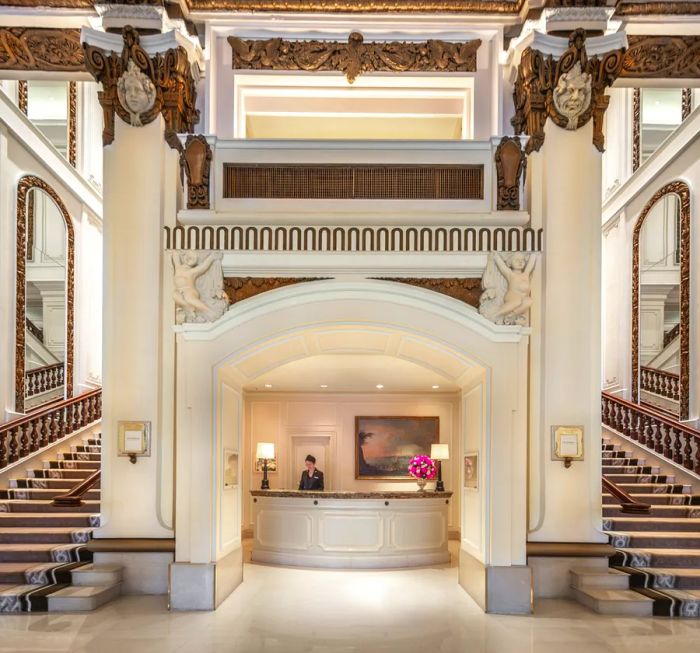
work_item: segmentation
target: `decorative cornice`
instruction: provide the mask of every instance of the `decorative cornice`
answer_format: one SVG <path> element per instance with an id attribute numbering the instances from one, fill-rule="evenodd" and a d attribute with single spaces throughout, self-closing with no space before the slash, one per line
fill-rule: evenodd
<path id="1" fill-rule="evenodd" d="M 0 31 L 0 70 L 56 71 L 69 72 L 85 72 L 84 55 L 80 40 L 80 29 L 59 29 L 12 27 L 2 27 Z"/>
<path id="2" fill-rule="evenodd" d="M 190 11 L 253 11 L 257 12 L 354 13 L 482 13 L 490 14 L 518 14 L 525 4 L 525 0 L 508 1 L 504 0 L 186 0 Z"/>
<path id="3" fill-rule="evenodd" d="M 412 71 L 461 72 L 476 72 L 476 53 L 482 41 L 478 40 L 456 43 L 437 40 L 430 40 L 422 42 L 365 42 L 360 32 L 353 32 L 349 35 L 347 43 L 335 41 L 284 40 L 280 38 L 261 40 L 246 40 L 236 37 L 228 37 L 232 50 L 232 69 L 276 70 L 333 71 L 343 72 L 351 84 L 362 73 L 380 71 L 403 72 Z"/>
<path id="4" fill-rule="evenodd" d="M 629 46 L 624 56 L 620 77 L 629 78 L 700 78 L 700 35 L 684 36 L 655 35 L 628 35 Z"/>
<path id="5" fill-rule="evenodd" d="M 529 47 L 523 51 L 514 88 L 515 114 L 511 122 L 517 134 L 526 134 L 530 136 L 525 149 L 527 154 L 540 149 L 544 142 L 544 128 L 547 117 L 562 128 L 572 128 L 571 117 L 563 115 L 556 107 L 555 92 L 563 76 L 574 72 L 587 77 L 590 88 L 590 100 L 576 116 L 573 128 L 578 129 L 593 119 L 593 143 L 600 152 L 604 151 L 603 118 L 610 99 L 605 94 L 605 89 L 615 81 L 622 66 L 624 49 L 617 49 L 589 59 L 585 45 L 586 35 L 584 29 L 577 29 L 570 35 L 568 48 L 558 59 Z"/>
<path id="6" fill-rule="evenodd" d="M 137 126 L 149 124 L 161 113 L 165 121 L 166 141 L 171 142 L 173 133 L 191 132 L 199 118 L 199 112 L 195 109 L 196 95 L 196 86 L 186 50 L 181 46 L 151 55 L 141 46 L 138 32 L 127 25 L 122 32 L 123 48 L 120 54 L 84 43 L 86 68 L 104 88 L 98 95 L 104 114 L 103 145 L 108 145 L 114 140 L 114 112 L 127 123 Z M 151 87 L 147 90 L 155 94 L 147 108 L 137 115 L 124 106 L 119 96 L 119 82 L 123 75 L 137 75 Z"/>
<path id="7" fill-rule="evenodd" d="M 618 4 L 615 15 L 620 17 L 627 16 L 671 15 L 695 15 L 700 14 L 700 4 L 696 2 L 676 2 L 668 1 L 666 2 L 640 2 L 622 3 Z"/>

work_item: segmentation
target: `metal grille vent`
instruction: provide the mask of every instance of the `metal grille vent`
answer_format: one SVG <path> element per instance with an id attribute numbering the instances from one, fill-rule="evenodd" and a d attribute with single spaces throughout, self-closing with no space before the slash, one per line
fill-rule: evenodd
<path id="1" fill-rule="evenodd" d="M 397 165 L 393 166 L 377 165 L 328 165 L 320 166 L 298 165 L 254 165 L 224 164 L 224 198 L 271 199 L 340 199 L 441 200 L 473 200 L 484 199 L 484 173 L 482 165 Z"/>

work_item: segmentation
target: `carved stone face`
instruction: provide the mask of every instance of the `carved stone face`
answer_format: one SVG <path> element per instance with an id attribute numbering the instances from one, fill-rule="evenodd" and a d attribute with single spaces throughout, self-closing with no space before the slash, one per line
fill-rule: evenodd
<path id="1" fill-rule="evenodd" d="M 129 112 L 132 126 L 142 126 L 141 115 L 153 107 L 156 95 L 155 88 L 152 82 L 136 65 L 133 60 L 129 60 L 127 69 L 117 81 L 117 89 L 119 101 L 125 110 Z"/>
<path id="2" fill-rule="evenodd" d="M 581 70 L 581 65 L 577 62 L 571 70 L 561 76 L 553 94 L 553 99 L 556 110 L 568 120 L 567 129 L 574 130 L 578 127 L 578 117 L 589 107 L 591 100 L 591 76 Z"/>

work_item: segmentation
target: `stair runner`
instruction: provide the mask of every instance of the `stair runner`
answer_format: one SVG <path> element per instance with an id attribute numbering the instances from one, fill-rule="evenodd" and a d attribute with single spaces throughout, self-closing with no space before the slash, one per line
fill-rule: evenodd
<path id="1" fill-rule="evenodd" d="M 610 567 L 630 575 L 629 588 L 653 600 L 653 616 L 691 617 L 700 618 L 700 494 L 694 494 L 692 485 L 676 482 L 672 474 L 662 473 L 660 466 L 647 464 L 647 460 L 640 457 L 603 437 L 603 473 L 636 499 L 651 505 L 650 515 L 629 515 L 621 511 L 618 498 L 603 493 L 603 528 L 609 535 L 616 552 L 610 559 Z"/>
<path id="2" fill-rule="evenodd" d="M 61 597 L 70 593 L 73 570 L 90 565 L 92 554 L 85 547 L 99 523 L 99 488 L 92 489 L 86 495 L 82 506 L 68 508 L 54 507 L 51 502 L 54 497 L 69 490 L 100 466 L 100 437 L 98 433 L 84 440 L 82 445 L 71 447 L 71 453 L 57 454 L 55 460 L 44 461 L 42 468 L 26 470 L 26 478 L 12 479 L 8 488 L 0 490 L 0 612 L 40 612 L 48 610 L 50 596 Z"/>

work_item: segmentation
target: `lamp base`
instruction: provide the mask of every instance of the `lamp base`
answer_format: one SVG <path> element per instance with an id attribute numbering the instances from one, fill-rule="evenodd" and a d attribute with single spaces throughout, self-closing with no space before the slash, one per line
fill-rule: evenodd
<path id="1" fill-rule="evenodd" d="M 444 492 L 445 490 L 444 484 L 442 480 L 438 480 L 436 484 L 436 488 L 435 491 L 438 492 Z"/>

